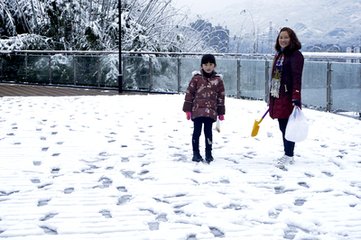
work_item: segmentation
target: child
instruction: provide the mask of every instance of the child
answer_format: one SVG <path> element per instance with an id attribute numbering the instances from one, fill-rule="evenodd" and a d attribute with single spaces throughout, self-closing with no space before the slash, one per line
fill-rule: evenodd
<path id="1" fill-rule="evenodd" d="M 222 76 L 215 72 L 216 62 L 214 55 L 210 54 L 206 54 L 202 56 L 201 65 L 201 71 L 196 71 L 192 73 L 192 78 L 186 91 L 185 99 L 183 107 L 183 111 L 186 112 L 187 120 L 193 119 L 194 127 L 192 138 L 192 142 L 193 156 L 192 161 L 199 162 L 203 160 L 199 150 L 199 140 L 202 129 L 202 125 L 204 125 L 205 143 L 205 159 L 207 163 L 209 163 L 214 160 L 212 154 L 212 124 L 216 121 L 218 116 L 219 120 L 224 120 L 225 108 L 225 91 Z"/>

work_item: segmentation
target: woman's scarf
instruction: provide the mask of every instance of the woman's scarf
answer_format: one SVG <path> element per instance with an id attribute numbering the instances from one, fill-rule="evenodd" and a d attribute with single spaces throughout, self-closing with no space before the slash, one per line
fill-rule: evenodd
<path id="1" fill-rule="evenodd" d="M 272 74 L 271 84 L 270 93 L 272 97 L 279 98 L 279 92 L 281 84 L 282 66 L 283 68 L 284 54 L 281 52 L 277 54 L 277 55 L 275 58 L 275 66 L 273 71 Z"/>

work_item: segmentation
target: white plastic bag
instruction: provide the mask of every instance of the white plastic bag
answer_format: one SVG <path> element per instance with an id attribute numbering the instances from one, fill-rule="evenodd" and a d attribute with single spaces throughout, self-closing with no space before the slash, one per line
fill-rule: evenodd
<path id="1" fill-rule="evenodd" d="M 220 132 L 220 121 L 221 120 L 217 119 L 216 124 L 216 131 L 219 132 Z"/>
<path id="2" fill-rule="evenodd" d="M 285 134 L 285 138 L 289 141 L 295 142 L 299 142 L 304 140 L 307 138 L 308 132 L 308 125 L 307 120 L 303 113 L 299 107 L 295 106 L 288 120 L 288 121 Z"/>

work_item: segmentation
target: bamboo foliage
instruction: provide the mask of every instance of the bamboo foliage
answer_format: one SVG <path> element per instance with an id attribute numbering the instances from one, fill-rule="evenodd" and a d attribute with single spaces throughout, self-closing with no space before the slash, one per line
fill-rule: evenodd
<path id="1" fill-rule="evenodd" d="M 16 34 L 16 24 L 9 9 L 7 3 L 6 5 L 4 1 L 0 1 L 0 35 L 8 35 L 12 36 L 12 35 Z"/>

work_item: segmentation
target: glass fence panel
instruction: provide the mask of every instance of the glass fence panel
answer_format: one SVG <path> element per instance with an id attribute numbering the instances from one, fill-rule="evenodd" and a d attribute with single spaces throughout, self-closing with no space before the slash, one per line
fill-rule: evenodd
<path id="1" fill-rule="evenodd" d="M 150 90 L 151 86 L 150 83 L 150 64 L 149 59 L 148 57 L 134 56 L 125 56 L 123 60 L 124 67 L 123 68 L 123 88 L 126 90 Z"/>
<path id="2" fill-rule="evenodd" d="M 181 58 L 180 69 L 180 90 L 181 92 L 185 92 L 187 88 L 192 77 L 193 72 L 196 71 L 200 71 L 201 60 L 200 58 L 196 58 L 184 57 L 186 58 Z"/>
<path id="3" fill-rule="evenodd" d="M 327 62 L 305 61 L 304 66 L 302 80 L 302 103 L 309 106 L 319 107 L 326 108 L 327 102 Z"/>
<path id="4" fill-rule="evenodd" d="M 48 84 L 50 83 L 49 79 L 49 69 L 50 57 L 52 56 L 36 55 L 31 55 L 25 56 L 20 56 L 22 57 L 26 67 L 22 68 L 19 68 L 19 72 L 18 81 L 36 84 Z"/>
<path id="5" fill-rule="evenodd" d="M 76 85 L 76 83 L 74 80 L 74 57 L 70 55 L 67 55 L 58 54 L 51 56 L 51 83 L 55 84 Z"/>
<path id="6" fill-rule="evenodd" d="M 237 60 L 233 59 L 226 59 L 218 58 L 216 59 L 217 65 L 215 71 L 220 74 L 221 74 L 224 81 L 225 88 L 225 92 L 227 96 L 233 96 L 233 97 L 237 96 Z"/>
<path id="7" fill-rule="evenodd" d="M 241 97 L 251 98 L 258 99 L 265 99 L 265 83 L 266 79 L 265 78 L 266 68 L 266 60 L 247 59 L 245 60 L 241 60 L 240 79 L 240 91 Z"/>
<path id="8" fill-rule="evenodd" d="M 117 54 L 105 54 L 103 55 L 97 55 L 98 59 L 99 66 L 98 67 L 98 74 L 97 80 L 98 82 L 98 86 L 111 87 L 117 88 L 118 86 L 119 64 L 119 55 Z"/>
<path id="9" fill-rule="evenodd" d="M 4 63 L 4 59 L 0 57 L 0 81 L 3 81 L 5 79 L 4 76 L 4 66 L 3 68 Z"/>
<path id="10" fill-rule="evenodd" d="M 349 111 L 361 112 L 361 63 L 332 63 L 332 110 L 343 110 L 347 109 Z"/>
<path id="11" fill-rule="evenodd" d="M 178 92 L 178 59 L 170 57 L 158 57 L 152 59 L 151 78 L 151 88 L 153 91 L 164 92 Z"/>
<path id="12" fill-rule="evenodd" d="M 1 77 L 2 81 L 15 82 L 23 81 L 26 79 L 25 62 L 25 57 L 22 55 L 11 55 L 13 56 L 5 55 L 0 55 L 2 60 L 2 75 Z"/>
<path id="13" fill-rule="evenodd" d="M 99 56 L 81 56 L 77 55 L 79 56 L 74 56 L 73 60 L 74 72 L 74 76 L 75 84 L 93 86 L 101 86 L 100 80 L 101 78 L 101 65 L 99 60 Z"/>

